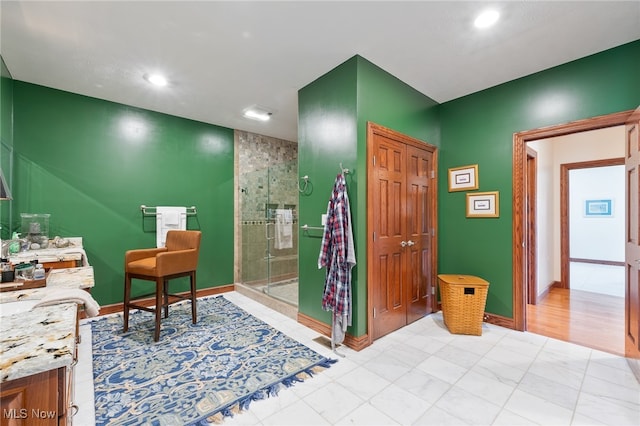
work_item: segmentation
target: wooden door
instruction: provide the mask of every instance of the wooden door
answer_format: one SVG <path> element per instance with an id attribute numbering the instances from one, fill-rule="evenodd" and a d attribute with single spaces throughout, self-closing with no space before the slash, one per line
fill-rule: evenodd
<path id="1" fill-rule="evenodd" d="M 640 108 L 638 108 L 630 118 L 626 125 L 625 166 L 626 174 L 626 199 L 627 211 L 626 215 L 625 262 L 626 271 L 625 282 L 625 356 L 633 358 L 640 358 L 640 228 L 640 222 L 639 218 L 640 204 Z"/>
<path id="2" fill-rule="evenodd" d="M 435 286 L 435 254 L 434 248 L 435 208 L 435 148 L 393 131 L 370 123 L 368 134 L 368 267 L 369 337 L 373 340 L 400 328 L 433 311 L 433 290 Z"/>
<path id="3" fill-rule="evenodd" d="M 368 268 L 372 273 L 373 280 L 368 286 L 371 292 L 372 310 L 375 331 L 373 338 L 377 338 L 406 325 L 407 306 L 404 294 L 407 286 L 404 250 L 405 237 L 407 229 L 405 196 L 406 188 L 406 149 L 404 145 L 382 135 L 376 135 L 373 150 L 373 180 L 369 183 L 372 194 L 372 202 L 367 211 L 373 214 L 373 232 L 371 236 L 372 261 Z"/>
<path id="4" fill-rule="evenodd" d="M 430 185 L 433 166 L 432 161 L 433 153 L 407 144 L 406 184 L 407 192 L 406 200 L 407 240 L 407 279 L 408 301 L 407 323 L 415 321 L 432 312 L 432 299 L 435 288 L 430 271 L 432 270 L 431 257 L 432 252 L 430 235 L 435 231 L 431 222 L 430 201 L 432 197 L 432 192 L 437 190 Z"/>

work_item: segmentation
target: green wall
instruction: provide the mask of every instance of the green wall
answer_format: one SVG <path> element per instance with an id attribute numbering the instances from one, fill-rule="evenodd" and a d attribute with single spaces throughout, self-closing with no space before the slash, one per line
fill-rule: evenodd
<path id="1" fill-rule="evenodd" d="M 353 58 L 300 90 L 298 94 L 298 170 L 299 176 L 309 175 L 309 190 L 299 195 L 299 223 L 317 227 L 321 226 L 321 215 L 326 213 L 328 202 L 336 176 L 340 171 L 340 162 L 346 168 L 355 168 L 357 156 L 357 74 L 357 61 Z M 322 310 L 321 302 L 323 293 L 325 269 L 318 269 L 318 260 L 322 235 L 319 229 L 300 233 L 299 242 L 299 312 L 327 323 L 332 323 L 330 314 Z M 348 195 L 353 194 L 357 184 L 357 173 L 347 176 Z M 360 320 L 354 316 L 353 327 L 360 328 Z M 358 266 L 354 271 L 356 276 Z"/>
<path id="2" fill-rule="evenodd" d="M 325 213 L 335 178 L 340 170 L 340 163 L 351 171 L 346 177 L 354 230 L 357 263 L 353 271 L 353 324 L 349 332 L 356 337 L 367 333 L 366 247 L 366 121 L 372 121 L 435 145 L 439 145 L 439 132 L 435 110 L 435 102 L 360 56 L 355 56 L 299 91 L 299 172 L 300 176 L 309 175 L 314 191 L 300 196 L 300 223 L 320 227 L 320 215 Z M 306 235 L 302 233 L 300 239 L 299 266 L 299 312 L 327 323 L 331 322 L 330 314 L 322 310 L 321 303 L 324 285 L 325 269 L 318 270 L 317 265 L 322 231 L 309 231 Z"/>
<path id="3" fill-rule="evenodd" d="M 12 173 L 13 130 L 13 80 L 3 58 L 0 55 L 0 160 L 0 168 L 11 191 Z M 12 201 L 8 200 L 0 201 L 0 239 L 8 239 L 10 235 L 11 207 Z"/>
<path id="4" fill-rule="evenodd" d="M 50 236 L 81 236 L 95 275 L 96 285 L 92 293 L 101 305 L 123 301 L 123 266 L 124 252 L 131 248 L 155 247 L 155 218 L 143 218 L 139 206 L 175 205 L 196 206 L 197 216 L 188 218 L 188 229 L 201 229 L 203 235 L 198 272 L 198 289 L 233 283 L 233 219 L 234 175 L 233 130 L 22 82 L 14 80 L 14 145 L 13 230 L 20 230 L 20 213 L 50 213 Z M 186 280 L 175 285 L 175 290 L 187 290 Z"/>
<path id="5" fill-rule="evenodd" d="M 461 98 L 443 104 L 439 107 L 442 143 L 439 173 L 439 273 L 457 273 L 481 276 L 490 282 L 486 311 L 512 318 L 512 263 L 512 149 L 513 133 L 636 108 L 640 105 L 640 40 L 619 47 Z M 465 192 L 447 192 L 447 168 L 478 163 L 479 169 L 479 191 L 500 191 L 500 218 L 470 219 L 465 218 Z"/>
<path id="6" fill-rule="evenodd" d="M 309 175 L 309 190 L 300 196 L 299 223 L 319 227 L 340 163 L 351 171 L 347 178 L 356 238 L 357 265 L 354 270 L 354 318 L 350 333 L 355 336 L 366 334 L 366 121 L 372 121 L 439 147 L 439 271 L 479 275 L 491 282 L 486 311 L 508 317 L 512 316 L 512 237 L 511 233 L 512 133 L 635 108 L 640 104 L 640 40 L 592 56 L 439 105 L 358 55 L 299 90 L 299 176 Z M 19 228 L 19 213 L 51 213 L 51 235 L 82 236 L 96 276 L 95 296 L 101 305 L 122 301 L 122 262 L 125 249 L 155 245 L 154 222 L 141 217 L 139 205 L 196 205 L 199 215 L 189 219 L 189 228 L 203 230 L 203 244 L 198 274 L 199 288 L 233 283 L 233 164 L 233 130 L 3 78 L 1 104 L 3 145 L 9 137 L 14 156 L 12 227 Z M 300 235 L 300 313 L 330 324 L 330 314 L 320 308 L 325 270 L 316 268 L 322 232 L 313 230 Z M 447 168 L 478 163 L 480 191 L 500 190 L 500 219 L 465 219 L 465 193 L 447 192 Z M 12 106 L 12 121 L 6 117 Z"/>
<path id="7" fill-rule="evenodd" d="M 640 40 L 619 47 L 439 105 L 363 58 L 355 56 L 299 91 L 299 174 L 310 176 L 314 191 L 300 196 L 300 223 L 319 227 L 320 215 L 324 212 L 340 162 L 353 171 L 347 178 L 356 238 L 357 265 L 354 270 L 354 323 L 349 332 L 356 337 L 366 333 L 366 121 L 372 121 L 439 147 L 438 272 L 478 275 L 491 282 L 486 308 L 488 312 L 512 318 L 512 139 L 515 132 L 537 128 L 635 108 L 640 104 Z M 320 309 L 325 269 L 317 270 L 321 231 L 314 231 L 300 237 L 300 312 L 330 324 L 330 315 Z M 479 164 L 479 191 L 500 191 L 500 218 L 466 219 L 465 214 L 466 192 L 448 193 L 447 168 Z"/>

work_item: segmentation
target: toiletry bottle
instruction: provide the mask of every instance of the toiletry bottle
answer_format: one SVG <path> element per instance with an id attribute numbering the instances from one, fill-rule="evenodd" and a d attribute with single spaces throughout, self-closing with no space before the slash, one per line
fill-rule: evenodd
<path id="1" fill-rule="evenodd" d="M 18 241 L 19 237 L 18 233 L 14 232 L 12 235 L 12 240 L 13 240 L 10 244 L 8 250 L 10 254 L 15 254 L 19 252 L 20 250 L 20 242 Z"/>
<path id="2" fill-rule="evenodd" d="M 38 263 L 34 271 L 34 280 L 40 280 L 45 279 L 45 271 L 42 264 Z"/>

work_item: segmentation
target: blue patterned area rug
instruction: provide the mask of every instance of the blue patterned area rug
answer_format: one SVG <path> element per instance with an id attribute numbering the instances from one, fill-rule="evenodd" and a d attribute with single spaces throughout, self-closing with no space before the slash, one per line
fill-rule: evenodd
<path id="1" fill-rule="evenodd" d="M 277 395 L 278 389 L 306 379 L 337 361 L 319 354 L 254 317 L 223 297 L 198 298 L 198 323 L 191 324 L 191 310 L 189 302 L 173 305 L 167 318 L 163 319 L 160 342 L 153 342 L 153 315 L 143 311 L 131 311 L 129 332 L 122 333 L 123 320 L 121 314 L 104 317 L 92 322 L 95 411 L 97 425 L 205 425 L 222 422 L 224 418 L 240 412 L 248 407 L 251 401 Z"/>

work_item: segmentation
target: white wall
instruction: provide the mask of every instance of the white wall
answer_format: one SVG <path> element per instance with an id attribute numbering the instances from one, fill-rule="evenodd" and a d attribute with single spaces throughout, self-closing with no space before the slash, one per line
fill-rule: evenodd
<path id="1" fill-rule="evenodd" d="M 527 144 L 537 152 L 537 165 L 536 188 L 537 195 L 536 204 L 536 257 L 538 262 L 536 274 L 538 295 L 545 291 L 554 280 L 554 275 L 552 259 L 552 254 L 554 250 L 553 238 L 554 220 L 554 215 L 553 190 L 554 185 L 553 176 L 553 153 L 551 144 L 546 141 L 539 141 Z"/>
<path id="2" fill-rule="evenodd" d="M 625 255 L 624 239 L 625 231 L 625 192 L 624 188 L 625 166 L 621 165 L 588 169 L 574 169 L 569 172 L 569 189 L 570 257 L 583 259 L 617 261 L 624 261 Z M 595 216 L 589 216 L 585 214 L 585 200 L 612 200 L 612 216 L 601 217 Z"/>
<path id="3" fill-rule="evenodd" d="M 538 290 L 539 294 L 545 291 L 551 283 L 561 280 L 560 255 L 560 164 L 624 157 L 624 151 L 625 129 L 623 125 L 615 127 L 573 134 L 560 137 L 541 140 L 528 143 L 529 146 L 538 152 L 537 199 L 537 216 L 538 226 L 537 230 Z"/>

